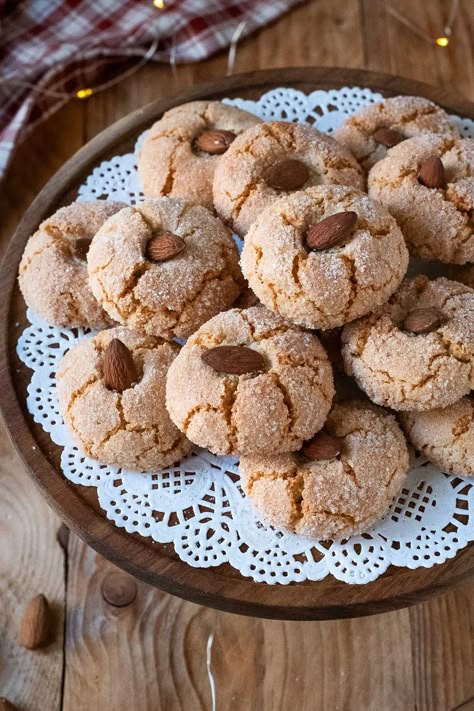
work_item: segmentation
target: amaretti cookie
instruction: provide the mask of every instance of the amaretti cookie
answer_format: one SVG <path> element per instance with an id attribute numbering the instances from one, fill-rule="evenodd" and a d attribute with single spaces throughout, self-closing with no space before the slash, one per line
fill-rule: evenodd
<path id="1" fill-rule="evenodd" d="M 212 209 L 212 181 L 217 162 L 237 135 L 260 121 L 258 117 L 241 109 L 215 101 L 195 101 L 170 109 L 150 128 L 138 153 L 138 171 L 145 196 L 156 197 L 165 195 L 183 198 L 195 204 L 200 204 Z"/>
<path id="2" fill-rule="evenodd" d="M 94 295 L 113 319 L 133 330 L 170 339 L 174 337 L 186 338 L 208 319 L 220 311 L 230 307 L 241 291 L 243 281 L 238 262 L 238 250 L 227 228 L 204 207 L 191 205 L 177 198 L 158 198 L 124 209 L 107 222 L 94 238 L 88 254 L 88 264 L 90 284 Z"/>
<path id="3" fill-rule="evenodd" d="M 275 453 L 299 449 L 304 441 L 322 427 L 330 408 L 334 392 L 331 366 L 324 350 L 316 336 L 300 331 L 260 305 L 243 310 L 234 309 L 218 315 L 202 326 L 187 342 L 169 370 L 167 382 L 167 407 L 172 420 L 191 441 L 218 454 Z"/>
<path id="4" fill-rule="evenodd" d="M 434 103 L 422 97 L 408 96 L 396 96 L 365 107 L 349 117 L 336 131 L 334 135 L 337 140 L 348 148 L 367 172 L 378 161 L 386 156 L 388 149 L 409 138 L 426 132 L 442 134 L 452 138 L 460 136 L 450 121 L 447 113 Z"/>
<path id="5" fill-rule="evenodd" d="M 443 277 L 430 281 L 425 275 L 404 281 L 397 293 L 378 312 L 346 325 L 343 330 L 343 357 L 347 374 L 354 376 L 358 384 L 374 402 L 402 411 L 429 410 L 450 405 L 468 393 L 474 386 L 474 290 Z"/>
<path id="6" fill-rule="evenodd" d="M 413 446 L 429 460 L 443 471 L 464 476 L 474 476 L 474 398 L 464 396 L 461 400 L 445 408 L 439 408 L 425 412 L 414 412 L 400 413 L 400 421 L 407 437 Z"/>
<path id="7" fill-rule="evenodd" d="M 247 233 L 241 258 L 242 268 L 251 288 L 263 304 L 271 310 L 296 323 L 309 328 L 326 329 L 336 327 L 374 310 L 386 301 L 402 281 L 408 267 L 408 253 L 403 236 L 398 226 L 386 209 L 356 189 L 340 186 L 318 186 L 279 199 L 261 213 Z"/>
<path id="8" fill-rule="evenodd" d="M 391 149 L 386 157 L 373 167 L 368 177 L 369 195 L 383 203 L 399 223 L 407 242 L 411 254 L 424 260 L 437 260 L 447 263 L 463 264 L 474 260 L 474 227 L 472 217 L 474 206 L 474 139 L 457 139 L 431 134 L 425 134 L 405 141 Z"/>
<path id="9" fill-rule="evenodd" d="M 333 405 L 324 429 L 320 432 L 298 452 L 278 455 L 272 454 L 242 457 L 240 461 L 241 482 L 243 489 L 263 519 L 279 528 L 320 539 L 338 539 L 366 531 L 386 513 L 393 499 L 400 491 L 408 470 L 408 453 L 404 437 L 394 417 L 376 406 L 358 401 L 349 401 Z"/>
<path id="10" fill-rule="evenodd" d="M 366 184 L 360 167 L 349 151 L 329 136 L 310 126 L 285 122 L 271 122 L 258 124 L 245 132 L 234 141 L 219 162 L 214 176 L 213 191 L 215 208 L 224 221 L 230 225 L 237 234 L 245 236 L 252 224 L 260 213 L 277 199 L 287 194 L 310 186 L 331 184 L 348 185 L 363 190 Z"/>
<path id="11" fill-rule="evenodd" d="M 171 421 L 165 408 L 165 385 L 167 371 L 179 351 L 179 345 L 149 336 L 141 336 L 121 327 L 100 332 L 93 338 L 84 339 L 68 351 L 61 362 L 57 374 L 57 390 L 61 412 L 75 442 L 86 455 L 103 463 L 132 470 L 153 471 L 173 464 L 190 451 L 190 443 Z"/>
<path id="12" fill-rule="evenodd" d="M 112 320 L 99 304 L 93 295 L 89 286 L 86 259 L 91 240 L 107 219 L 125 206 L 123 203 L 99 201 L 93 202 L 76 202 L 66 207 L 61 208 L 43 222 L 27 242 L 19 268 L 19 285 L 26 303 L 38 315 L 50 324 L 63 327 L 88 327 L 99 329 L 111 325 Z"/>

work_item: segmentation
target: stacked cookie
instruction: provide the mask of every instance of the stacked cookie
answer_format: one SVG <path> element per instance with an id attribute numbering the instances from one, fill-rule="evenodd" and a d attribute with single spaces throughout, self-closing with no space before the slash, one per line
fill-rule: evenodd
<path id="1" fill-rule="evenodd" d="M 26 245 L 18 279 L 27 304 L 50 324 L 106 329 L 74 346 L 65 356 L 56 374 L 60 407 L 77 445 L 89 456 L 107 464 L 144 472 L 169 466 L 190 451 L 192 443 L 218 454 L 240 456 L 242 487 L 264 519 L 280 527 L 317 538 L 339 538 L 366 530 L 383 515 L 401 488 L 408 469 L 407 445 L 394 413 L 412 444 L 445 470 L 474 475 L 474 408 L 468 395 L 474 383 L 474 292 L 469 267 L 451 266 L 450 278 L 406 277 L 410 254 L 459 266 L 473 260 L 474 141 L 459 138 L 443 110 L 421 98 L 399 97 L 371 106 L 348 119 L 333 139 L 312 127 L 285 122 L 262 122 L 252 114 L 218 102 L 194 102 L 168 111 L 147 133 L 137 160 L 146 200 L 132 207 L 110 202 L 76 203 L 61 210 L 44 222 Z M 244 240 L 240 262 L 231 229 Z M 347 395 L 342 370 L 350 376 L 355 397 Z"/>

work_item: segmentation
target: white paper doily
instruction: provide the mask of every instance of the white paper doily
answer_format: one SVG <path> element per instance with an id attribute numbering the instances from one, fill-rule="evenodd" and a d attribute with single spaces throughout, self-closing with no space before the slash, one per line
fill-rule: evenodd
<path id="1" fill-rule="evenodd" d="M 442 473 L 423 459 L 413 457 L 411 469 L 401 494 L 388 513 L 369 533 L 336 543 L 322 543 L 277 530 L 261 522 L 240 490 L 236 458 L 215 456 L 198 448 L 177 466 L 155 474 L 133 473 L 102 465 L 85 457 L 72 442 L 58 409 L 54 375 L 61 356 L 78 340 L 88 336 L 84 330 L 59 329 L 46 324 L 28 309 L 27 316 L 30 322 L 18 341 L 17 350 L 19 357 L 34 372 L 28 390 L 27 406 L 33 417 L 62 449 L 61 465 L 65 476 L 76 484 L 96 487 L 100 505 L 116 525 L 163 543 L 172 542 L 180 558 L 195 567 L 209 567 L 228 562 L 243 574 L 259 582 L 286 584 L 306 580 L 320 580 L 330 573 L 344 582 L 362 584 L 374 580 L 392 564 L 411 568 L 428 567 L 452 557 L 474 537 L 474 487 L 469 481 Z M 359 88 L 312 92 L 309 96 L 292 89 L 280 88 L 266 93 L 257 101 L 234 99 L 225 102 L 248 110 L 266 119 L 308 122 L 331 134 L 347 115 L 368 104 L 381 100 L 381 95 Z M 106 160 L 93 170 L 79 190 L 79 200 L 106 198 L 134 203 L 143 198 L 137 174 L 135 152 Z M 474 121 L 451 117 L 464 136 L 474 136 Z"/>

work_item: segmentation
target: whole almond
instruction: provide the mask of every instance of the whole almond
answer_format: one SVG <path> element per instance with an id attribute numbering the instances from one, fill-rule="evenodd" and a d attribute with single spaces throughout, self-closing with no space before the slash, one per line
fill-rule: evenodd
<path id="1" fill-rule="evenodd" d="M 337 437 L 331 435 L 324 431 L 320 431 L 315 436 L 300 449 L 304 456 L 311 460 L 328 460 L 336 458 L 341 453 L 341 440 Z"/>
<path id="2" fill-rule="evenodd" d="M 220 129 L 204 130 L 197 138 L 195 142 L 197 147 L 201 150 L 212 155 L 219 155 L 224 153 L 235 139 L 236 135 L 234 132 Z"/>
<path id="3" fill-rule="evenodd" d="M 32 599 L 28 604 L 25 609 L 21 623 L 18 640 L 20 645 L 29 650 L 33 650 L 45 645 L 50 640 L 50 614 L 48 601 L 44 595 L 40 594 Z"/>
<path id="4" fill-rule="evenodd" d="M 279 162 L 269 167 L 264 174 L 265 183 L 276 190 L 287 191 L 297 190 L 303 186 L 310 176 L 307 166 L 301 161 L 294 159 L 288 159 Z"/>
<path id="5" fill-rule="evenodd" d="M 85 261 L 91 244 L 92 240 L 87 238 L 82 238 L 76 240 L 74 247 L 74 253 L 76 257 L 80 259 Z"/>
<path id="6" fill-rule="evenodd" d="M 411 311 L 406 317 L 403 324 L 404 330 L 409 331 L 415 334 L 425 334 L 433 331 L 439 327 L 443 322 L 444 318 L 442 313 L 439 309 L 432 307 L 428 308 L 421 308 Z"/>
<path id="7" fill-rule="evenodd" d="M 155 235 L 148 241 L 146 249 L 146 256 L 150 261 L 157 262 L 163 262 L 174 258 L 185 249 L 185 241 L 180 237 L 170 232 L 165 232 Z"/>
<path id="8" fill-rule="evenodd" d="M 18 708 L 7 699 L 4 697 L 0 697 L 0 711 L 18 711 Z"/>
<path id="9" fill-rule="evenodd" d="M 328 249 L 340 243 L 349 236 L 357 221 L 357 214 L 352 211 L 347 211 L 334 214 L 324 219 L 320 222 L 312 226 L 308 231 L 306 237 L 306 243 L 309 249 L 317 251 Z"/>
<path id="10" fill-rule="evenodd" d="M 138 380 L 138 376 L 132 354 L 126 345 L 120 339 L 115 338 L 111 340 L 104 353 L 103 360 L 103 369 L 104 383 L 108 389 L 121 392 L 129 388 Z"/>
<path id="11" fill-rule="evenodd" d="M 373 137 L 376 142 L 383 145 L 387 147 L 392 147 L 405 140 L 405 137 L 397 131 L 392 129 L 386 128 L 381 128 L 374 132 Z"/>
<path id="12" fill-rule="evenodd" d="M 429 188 L 436 189 L 440 189 L 446 187 L 446 182 L 444 166 L 439 157 L 433 155 L 423 162 L 418 173 L 418 181 L 423 185 Z"/>
<path id="13" fill-rule="evenodd" d="M 217 372 L 235 375 L 241 375 L 250 373 L 259 372 L 265 369 L 265 361 L 262 355 L 253 349 L 243 346 L 218 346 L 204 352 L 201 357 L 203 361 Z"/>

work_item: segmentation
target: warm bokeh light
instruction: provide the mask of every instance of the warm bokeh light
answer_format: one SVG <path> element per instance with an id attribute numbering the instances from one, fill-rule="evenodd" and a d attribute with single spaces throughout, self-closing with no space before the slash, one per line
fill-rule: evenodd
<path id="1" fill-rule="evenodd" d="M 93 91 L 90 87 L 85 89 L 81 89 L 77 91 L 76 96 L 77 98 L 82 99 L 86 98 L 92 95 Z"/>
<path id="2" fill-rule="evenodd" d="M 153 0 L 153 3 L 156 8 L 160 9 L 164 9 L 165 7 L 165 5 L 164 0 Z"/>
<path id="3" fill-rule="evenodd" d="M 443 37 L 438 37 L 436 40 L 437 45 L 442 47 L 446 47 L 449 43 L 449 38 L 445 36 L 441 36 Z"/>

